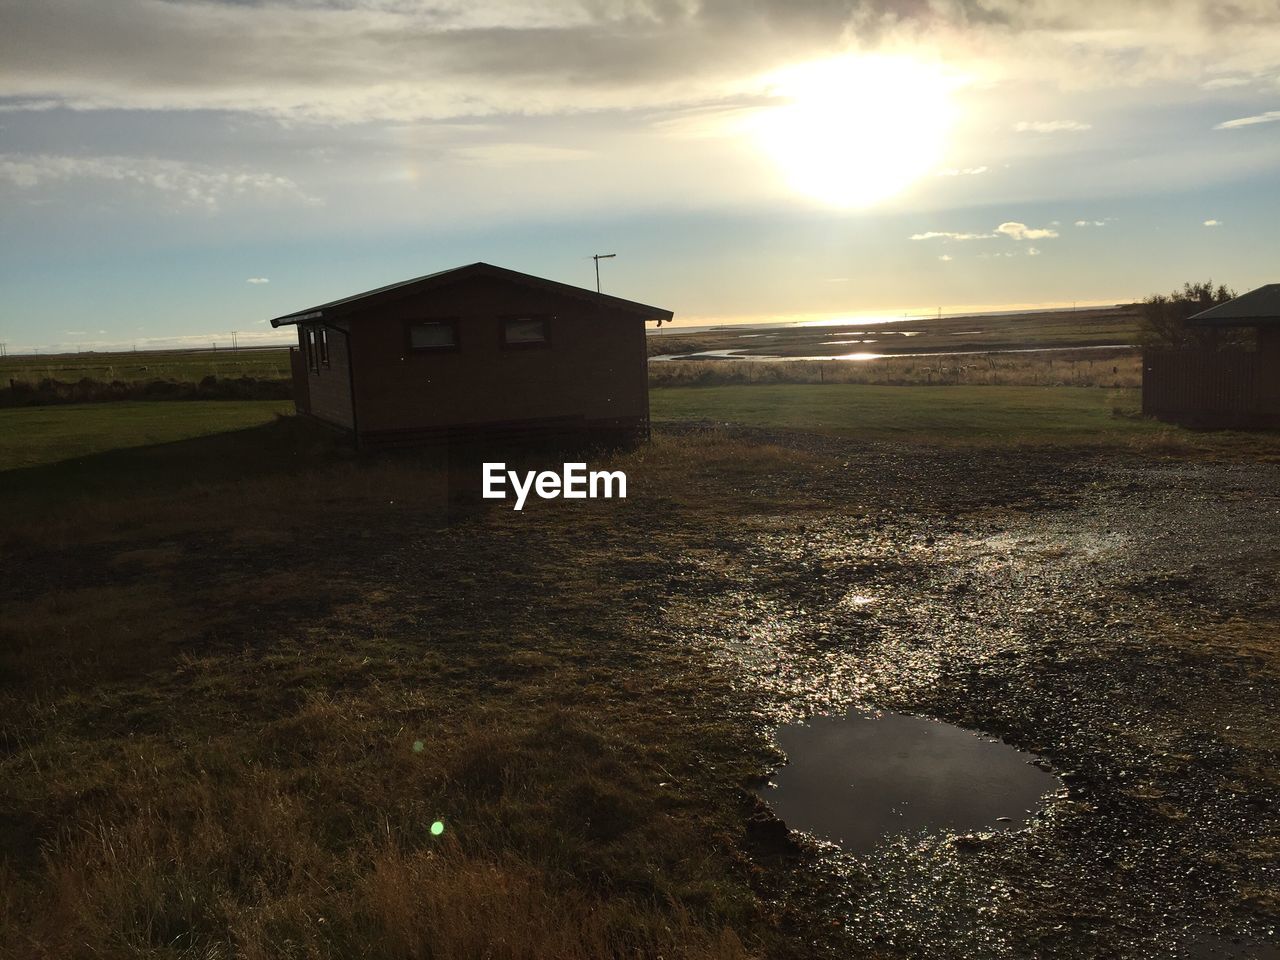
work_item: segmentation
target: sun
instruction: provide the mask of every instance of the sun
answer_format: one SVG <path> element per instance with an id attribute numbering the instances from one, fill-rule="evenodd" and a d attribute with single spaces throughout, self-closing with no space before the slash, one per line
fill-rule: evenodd
<path id="1" fill-rule="evenodd" d="M 866 55 L 811 62 L 782 70 L 765 78 L 771 94 L 782 102 L 757 113 L 750 127 L 757 144 L 778 165 L 791 189 L 830 205 L 849 208 L 868 207 L 898 194 L 940 164 L 956 111 L 951 97 L 957 81 L 943 69 L 908 57 Z"/>

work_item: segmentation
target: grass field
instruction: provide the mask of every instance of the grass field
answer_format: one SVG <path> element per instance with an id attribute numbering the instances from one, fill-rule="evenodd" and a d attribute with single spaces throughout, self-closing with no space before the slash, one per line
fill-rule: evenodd
<path id="1" fill-rule="evenodd" d="M 704 705 L 731 694 L 695 655 L 658 644 L 640 612 L 602 628 L 593 597 L 634 590 L 656 566 L 639 540 L 605 586 L 573 545 L 606 540 L 620 516 L 610 503 L 578 514 L 571 525 L 548 514 L 533 527 L 509 511 L 488 523 L 443 501 L 437 460 L 417 455 L 357 460 L 295 418 L 273 419 L 276 404 L 250 406 L 265 423 L 215 435 L 195 435 L 229 427 L 220 404 L 111 405 L 92 455 L 71 427 L 98 409 L 57 408 L 66 461 L 0 472 L 0 548 L 25 571 L 2 584 L 6 615 L 0 631 L 0 955 L 31 956 L 470 958 L 588 960 L 605 957 L 735 960 L 764 955 L 779 937 L 737 848 L 743 815 L 732 784 L 751 774 L 759 741 L 750 726 L 730 724 Z M 688 443 L 640 453 L 654 479 L 682 474 L 690 453 L 707 469 L 741 448 Z M 160 446 L 105 449 L 141 434 L 152 410 L 205 418 L 174 423 L 193 437 Z M 388 556 L 401 555 L 412 586 L 407 594 L 388 580 Z M 650 512 L 637 504 L 620 515 L 639 537 Z M 724 774 L 712 785 L 695 774 L 710 759 Z"/>
<path id="2" fill-rule="evenodd" d="M 1139 396 L 1131 389 L 1004 387 L 897 387 L 840 384 L 834 385 L 766 385 L 656 389 L 651 394 L 651 416 L 656 420 L 728 422 L 783 429 L 800 429 L 866 439 L 904 439 L 954 443 L 1112 443 L 1171 436 L 1184 431 L 1137 417 Z"/>
<path id="3" fill-rule="evenodd" d="M 167 403 L 130 402 L 0 409 L 0 470 L 34 466 L 114 450 L 158 444 L 231 431 L 268 422 L 277 415 L 292 411 L 293 403 L 276 401 L 192 401 Z"/>
<path id="4" fill-rule="evenodd" d="M 118 381 L 131 382 L 157 379 L 196 382 L 211 374 L 220 378 L 249 377 L 257 379 L 286 379 L 290 375 L 288 347 L 240 349 L 239 351 L 188 350 L 8 356 L 0 359 L 0 384 L 7 384 L 10 379 L 34 383 L 47 378 L 72 383 L 86 378 L 105 382 Z"/>
<path id="5" fill-rule="evenodd" d="M 1141 356 L 1134 350 L 1084 351 L 1068 354 L 1014 354 L 971 356 L 911 356 L 887 357 L 865 362 L 796 360 L 672 360 L 650 362 L 649 382 L 652 387 L 778 384 L 868 384 L 886 386 L 932 385 L 1033 386 L 1082 386 L 1110 388 L 1139 388 L 1142 380 Z"/>
<path id="6" fill-rule="evenodd" d="M 721 960 L 885 957 L 879 950 L 841 946 L 841 928 L 803 904 L 809 867 L 788 868 L 749 785 L 776 763 L 751 696 L 697 644 L 714 605 L 698 606 L 698 630 L 686 633 L 671 605 L 724 597 L 745 583 L 791 610 L 829 577 L 829 554 L 794 561 L 808 525 L 830 513 L 860 538 L 891 510 L 918 511 L 956 498 L 947 473 L 902 501 L 904 488 L 930 473 L 913 465 L 894 481 L 853 477 L 847 455 L 736 438 L 728 431 L 657 432 L 654 442 L 607 459 L 634 479 L 627 501 L 550 501 L 520 514 L 488 504 L 448 502 L 440 457 L 416 452 L 363 458 L 272 402 L 188 402 L 0 410 L 0 550 L 10 563 L 0 598 L 0 956 L 57 957 L 431 958 L 435 960 Z M 1202 442 L 1201 437 L 1110 412 L 1133 406 L 1134 394 L 1081 389 L 770 387 L 656 389 L 652 409 L 657 420 L 735 422 L 876 440 L 982 444 Z M 969 509 L 990 511 L 987 468 L 1003 461 L 1009 498 L 1021 498 L 1023 451 L 955 455 L 952 469 L 972 478 Z M 849 589 L 877 565 L 879 534 L 849 568 Z M 782 551 L 755 556 L 757 539 Z M 1037 454 L 1056 470 L 1056 449 Z"/>
<path id="7" fill-rule="evenodd" d="M 1268 444 L 1266 437 L 1225 433 L 1197 433 L 1138 416 L 1139 392 L 1133 389 L 987 386 L 905 387 L 854 384 L 755 384 L 726 386 L 654 388 L 651 392 L 651 414 L 655 421 L 711 422 L 790 430 L 796 429 L 870 440 L 903 440 L 935 443 L 992 445 L 1017 444 L 1147 445 L 1167 444 L 1214 449 Z M 184 401 L 180 402 L 131 402 L 0 409 L 0 470 L 36 466 L 118 450 L 150 446 L 262 425 L 293 410 L 289 401 Z M 167 459 L 152 457 L 161 469 Z M 95 467 L 94 482 L 105 472 Z M 217 473 L 218 461 L 206 466 Z"/>

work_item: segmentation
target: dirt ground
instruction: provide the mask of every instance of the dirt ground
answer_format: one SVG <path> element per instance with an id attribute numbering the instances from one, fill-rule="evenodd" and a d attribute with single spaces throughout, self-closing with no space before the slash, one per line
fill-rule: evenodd
<path id="1" fill-rule="evenodd" d="M 195 605 L 209 623 L 196 651 L 183 639 L 178 605 L 164 645 L 151 647 L 145 683 L 115 676 L 103 656 L 89 692 L 8 696 L 4 844 L 14 859 L 10 914 L 41 930 L 40 848 L 85 814 L 126 824 L 176 792 L 162 778 L 123 813 L 99 798 L 118 790 L 108 752 L 143 742 L 191 750 L 233 728 L 250 731 L 236 748 L 266 771 L 357 770 L 336 788 L 354 820 L 325 849 L 348 850 L 368 803 L 399 804 L 404 759 L 380 760 L 382 747 L 406 746 L 418 729 L 485 722 L 489 757 L 444 757 L 437 807 L 480 763 L 490 796 L 459 804 L 450 822 L 488 824 L 485 850 L 508 847 L 608 896 L 634 890 L 736 930 L 750 955 L 981 958 L 1265 957 L 1280 924 L 1280 594 L 1280 463 L 1057 448 L 976 449 L 870 444 L 797 433 L 667 426 L 652 450 L 621 460 L 633 482 L 626 502 L 534 503 L 518 514 L 503 505 L 469 503 L 442 517 L 402 509 L 397 496 L 338 522 L 155 535 L 121 525 L 91 543 L 71 539 L 16 548 L 3 594 L 19 609 L 55 585 L 75 596 L 145 584 L 128 642 L 157 630 L 157 591 Z M 778 723 L 853 706 L 901 710 L 979 729 L 1050 760 L 1066 787 L 1024 831 L 904 837 L 861 859 L 784 831 L 751 792 L 783 759 L 769 744 Z M 594 792 L 559 795 L 546 780 L 566 714 L 589 748 L 573 765 L 622 745 L 591 777 Z M 608 831 L 558 846 L 559 825 L 510 823 L 552 808 L 571 816 L 586 803 L 611 810 Z M 127 898 L 110 914 L 87 874 L 63 897 L 77 918 L 92 906 L 100 931 L 141 909 Z M 295 901 L 340 900 L 342 879 L 326 879 L 319 895 L 298 869 Z M 499 763 L 522 716 L 537 739 L 520 740 L 517 772 Z M 324 802 L 323 783 L 297 795 L 300 824 Z M 282 726 L 294 710 L 314 744 L 303 749 Z M 380 775 L 390 786 L 372 800 L 361 792 Z M 342 955 L 337 938 L 305 955 Z"/>
<path id="2" fill-rule="evenodd" d="M 756 699 L 765 724 L 856 704 L 916 713 L 987 731 L 1052 761 L 1069 788 L 1029 829 L 1012 835 L 906 838 L 861 861 L 819 848 L 822 873 L 845 891 L 828 903 L 829 916 L 861 944 L 909 956 L 966 957 L 1263 956 L 1280 920 L 1280 692 L 1277 582 L 1280 571 L 1280 471 L 1275 464 L 1167 461 L 1085 452 L 966 452 L 848 445 L 824 438 L 772 435 L 767 439 L 842 459 L 839 480 L 829 484 L 830 504 L 799 523 L 747 516 L 700 547 L 688 546 L 667 586 L 663 625 L 674 637 L 712 649 Z"/>

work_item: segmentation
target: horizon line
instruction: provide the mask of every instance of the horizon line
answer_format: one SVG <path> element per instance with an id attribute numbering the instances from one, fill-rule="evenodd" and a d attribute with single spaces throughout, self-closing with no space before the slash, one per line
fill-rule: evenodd
<path id="1" fill-rule="evenodd" d="M 663 330 L 703 327 L 869 324 L 958 318 L 968 316 L 992 316 L 1002 314 L 1059 312 L 1072 310 L 1122 307 L 1141 301 L 1137 299 L 1120 298 L 1028 303 L 961 305 L 949 310 L 944 307 L 742 315 L 699 315 L 679 316 L 663 324 Z M 179 351 L 206 352 L 225 351 L 232 351 L 229 331 L 165 337 L 144 337 L 127 340 L 97 340 L 57 341 L 41 344 L 30 344 L 9 348 L 2 359 L 23 357 L 164 352 Z M 236 332 L 239 349 L 255 350 L 291 346 L 297 341 L 274 330 L 261 332 L 245 330 Z M 647 332 L 653 333 L 657 328 L 647 328 Z"/>

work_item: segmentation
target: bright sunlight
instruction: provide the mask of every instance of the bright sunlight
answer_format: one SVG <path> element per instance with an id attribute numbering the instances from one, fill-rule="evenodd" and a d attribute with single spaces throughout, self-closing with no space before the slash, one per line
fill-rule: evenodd
<path id="1" fill-rule="evenodd" d="M 790 67 L 766 78 L 772 93 L 786 103 L 760 112 L 751 126 L 758 144 L 776 162 L 793 190 L 836 207 L 866 207 L 893 197 L 940 164 L 955 111 L 951 96 L 956 81 L 941 69 L 910 58 L 891 56 L 849 56 Z"/>

